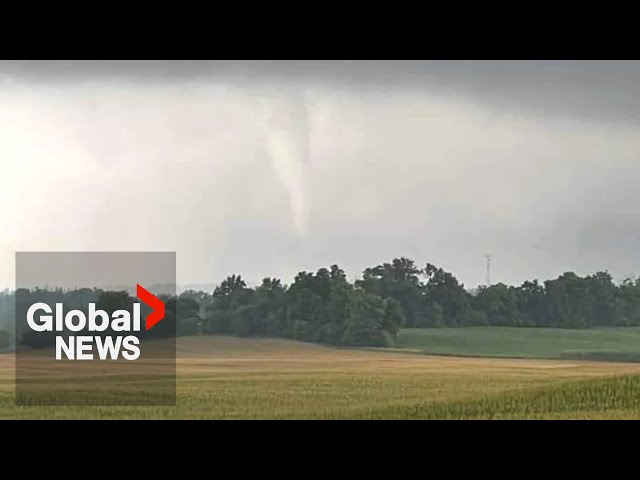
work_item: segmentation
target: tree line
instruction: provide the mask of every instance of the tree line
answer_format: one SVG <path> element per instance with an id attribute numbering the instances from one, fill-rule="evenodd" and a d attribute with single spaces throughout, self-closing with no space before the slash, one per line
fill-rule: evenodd
<path id="1" fill-rule="evenodd" d="M 533 280 L 512 287 L 501 283 L 469 290 L 451 273 L 430 263 L 419 267 L 414 260 L 402 257 L 364 270 L 358 280 L 350 282 L 341 268 L 335 265 L 312 272 L 301 271 L 288 286 L 277 278 L 266 277 L 257 287 L 248 287 L 241 275 L 234 274 L 227 277 L 211 292 L 187 291 L 176 297 L 167 298 L 167 315 L 175 315 L 177 335 L 218 334 L 231 334 L 243 336 L 268 336 L 347 346 L 390 346 L 394 344 L 398 330 L 402 327 L 435 327 L 490 326 L 586 328 L 597 326 L 640 326 L 640 277 L 615 283 L 609 273 L 601 272 L 582 277 L 570 271 L 543 283 Z M 11 309 L 10 292 L 0 293 L 0 316 Z M 71 297 L 82 303 L 89 297 L 99 298 L 102 293 L 84 290 Z"/>
<path id="2" fill-rule="evenodd" d="M 570 271 L 541 284 L 535 279 L 514 287 L 499 283 L 470 291 L 450 272 L 429 263 L 420 268 L 414 260 L 402 257 L 364 270 L 360 278 L 354 282 L 347 281 L 344 271 L 336 265 L 313 272 L 300 272 L 288 287 L 278 279 L 266 278 L 255 288 L 248 287 L 240 275 L 230 275 L 210 294 L 194 291 L 182 293 L 180 299 L 193 301 L 191 312 L 199 306 L 198 314 L 191 317 L 191 330 L 203 333 L 229 333 L 248 336 L 263 335 L 342 345 L 392 346 L 400 327 L 435 327 L 491 326 L 583 328 L 598 326 L 640 326 L 640 278 L 626 279 L 617 285 L 609 273 L 601 272 L 582 277 Z"/>

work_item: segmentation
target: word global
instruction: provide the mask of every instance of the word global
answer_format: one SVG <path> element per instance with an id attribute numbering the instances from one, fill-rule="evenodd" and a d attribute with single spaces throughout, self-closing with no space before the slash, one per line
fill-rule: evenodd
<path id="1" fill-rule="evenodd" d="M 140 331 L 140 303 L 133 303 L 133 325 L 128 310 L 118 310 L 113 313 L 113 318 L 110 322 L 108 313 L 102 310 L 97 310 L 94 303 L 89 303 L 89 321 L 81 310 L 72 310 L 63 315 L 63 303 L 55 303 L 55 322 L 51 315 L 52 311 L 50 306 L 45 303 L 36 303 L 29 308 L 27 315 L 27 322 L 32 329 L 37 332 L 54 331 L 62 332 L 65 328 L 73 332 L 83 331 L 87 326 L 89 331 L 96 332 L 102 332 L 111 326 L 112 331 L 121 332 Z M 84 353 L 91 348 L 91 343 L 95 340 L 100 360 L 105 360 L 109 352 L 112 359 L 117 359 L 121 347 L 128 351 L 121 353 L 126 360 L 135 360 L 140 356 L 139 339 L 133 335 L 115 337 L 115 343 L 113 337 L 69 336 L 67 344 L 62 336 L 56 336 L 56 359 L 61 360 L 63 351 L 69 360 L 93 360 L 93 353 Z M 35 321 L 34 314 L 41 310 L 48 314 L 40 316 L 40 322 Z"/>
<path id="2" fill-rule="evenodd" d="M 71 310 L 64 314 L 62 303 L 55 303 L 55 319 L 51 308 L 47 303 L 39 302 L 30 306 L 27 313 L 27 322 L 30 328 L 37 332 L 62 332 L 66 330 L 73 332 L 104 332 L 109 328 L 114 332 L 141 332 L 140 303 L 133 303 L 133 318 L 128 310 L 118 310 L 114 311 L 111 319 L 107 311 L 96 309 L 95 303 L 88 303 L 88 317 L 80 310 Z M 66 337 L 59 335 L 55 337 L 56 360 L 61 360 L 63 354 L 70 360 L 94 360 L 92 347 L 94 343 L 99 360 L 104 360 L 108 357 L 116 361 L 121 353 L 124 360 L 135 360 L 140 357 L 139 338 L 135 335 L 101 336 L 79 335 Z M 164 317 L 164 303 L 137 284 L 137 296 L 146 304 L 154 309 L 145 319 L 145 329 L 149 330 Z M 40 313 L 37 321 L 34 317 L 36 313 Z"/>

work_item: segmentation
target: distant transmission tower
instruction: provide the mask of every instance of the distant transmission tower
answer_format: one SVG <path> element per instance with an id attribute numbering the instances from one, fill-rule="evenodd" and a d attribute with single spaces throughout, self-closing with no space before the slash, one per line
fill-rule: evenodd
<path id="1" fill-rule="evenodd" d="M 490 254 L 486 254 L 488 255 L 485 255 L 486 259 L 486 286 L 490 286 L 491 284 L 491 274 L 490 270 L 491 264 L 491 260 L 492 256 Z"/>

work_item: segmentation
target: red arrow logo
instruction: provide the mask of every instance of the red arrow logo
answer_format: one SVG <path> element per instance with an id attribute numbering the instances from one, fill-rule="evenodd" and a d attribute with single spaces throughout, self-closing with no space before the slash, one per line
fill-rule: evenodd
<path id="1" fill-rule="evenodd" d="M 165 307 L 163 302 L 145 289 L 141 285 L 137 284 L 137 297 L 148 306 L 152 308 L 152 311 L 146 318 L 144 323 L 147 331 L 164 318 L 165 312 Z"/>

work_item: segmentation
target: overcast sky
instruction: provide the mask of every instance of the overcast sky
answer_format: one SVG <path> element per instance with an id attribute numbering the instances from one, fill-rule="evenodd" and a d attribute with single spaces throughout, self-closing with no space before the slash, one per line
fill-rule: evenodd
<path id="1" fill-rule="evenodd" d="M 640 273 L 640 202 L 636 201 L 640 174 L 640 63 L 634 62 L 130 62 L 0 62 L 0 286 L 13 286 L 15 251 L 176 251 L 179 284 L 214 284 L 229 273 L 240 273 L 253 283 L 270 274 L 291 281 L 296 272 L 339 263 L 352 278 L 368 267 L 402 255 L 445 267 L 471 288 L 485 281 L 485 253 L 493 254 L 492 280 L 515 284 L 530 278 L 548 279 L 570 269 L 580 274 L 609 269 L 616 279 Z"/>

